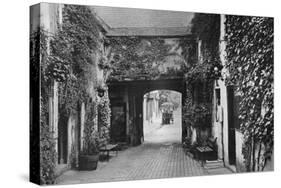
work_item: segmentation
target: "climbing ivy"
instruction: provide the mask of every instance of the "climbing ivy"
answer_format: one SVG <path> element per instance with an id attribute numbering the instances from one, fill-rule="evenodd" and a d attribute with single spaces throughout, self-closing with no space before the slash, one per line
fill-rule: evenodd
<path id="1" fill-rule="evenodd" d="M 40 99 L 40 127 L 39 129 L 40 135 L 36 135 L 37 137 L 39 136 L 40 146 L 39 144 L 40 160 L 40 184 L 53 184 L 55 180 L 55 169 L 57 154 L 55 150 L 55 140 L 53 136 L 54 135 L 48 123 L 48 100 L 50 85 L 50 81 L 47 81 L 44 76 L 41 76 L 40 83 L 40 94 L 41 92 Z M 39 80 L 39 73 L 42 72 L 44 73 L 44 64 L 48 56 L 47 51 L 47 45 L 48 37 L 46 32 L 41 28 L 39 28 L 31 34 L 30 41 L 30 63 L 33 71 L 31 74 L 31 79 Z M 39 143 L 34 143 L 33 146 L 35 148 L 31 148 L 31 150 L 37 148 L 36 145 Z M 31 160 L 35 160 L 32 158 L 35 156 L 31 156 Z"/>
<path id="2" fill-rule="evenodd" d="M 110 102 L 108 92 L 108 88 L 106 88 L 105 94 L 104 96 L 100 98 L 100 100 L 98 104 L 98 121 L 99 119 L 98 124 L 99 128 L 100 138 L 104 139 L 107 141 L 109 141 L 110 137 L 109 133 L 110 127 L 110 121 L 111 115 Z"/>
<path id="3" fill-rule="evenodd" d="M 274 133 L 273 124 L 273 110 L 273 52 L 273 19 L 265 17 L 232 16 L 228 15 L 225 22 L 226 28 L 226 40 L 227 44 L 226 48 L 227 54 L 227 67 L 229 70 L 230 76 L 229 74 L 228 84 L 232 84 L 237 86 L 236 94 L 241 96 L 241 100 L 239 104 L 239 109 L 240 129 L 244 137 L 243 155 L 244 155 L 246 167 L 248 171 L 259 171 L 264 169 L 266 162 L 271 155 L 273 148 L 273 137 Z M 261 148 L 265 148 L 263 153 Z"/>
<path id="4" fill-rule="evenodd" d="M 197 36 L 199 40 L 202 40 L 201 52 L 203 56 L 203 58 L 210 56 L 210 55 L 214 57 L 213 55 L 218 55 L 218 48 L 220 32 L 220 15 L 218 14 L 214 14 L 196 13 L 194 17 L 191 22 L 192 24 L 191 32 L 196 36 Z"/>
<path id="5" fill-rule="evenodd" d="M 111 65 L 112 71 L 109 78 L 110 80 L 143 79 L 155 79 L 171 77 L 182 77 L 184 73 L 189 65 L 185 62 L 178 62 L 182 65 L 178 70 L 174 68 L 168 67 L 166 71 L 159 69 L 160 66 L 163 66 L 166 58 L 170 56 L 182 56 L 182 54 L 177 54 L 174 49 L 172 51 L 172 46 L 166 43 L 166 39 L 161 37 L 155 38 L 129 37 L 115 37 L 109 39 L 112 49 L 110 54 L 109 61 Z M 185 53 L 188 60 L 192 58 L 191 52 L 194 50 L 194 42 L 189 42 L 184 38 L 180 41 L 180 45 L 176 48 L 182 47 L 184 51 L 189 51 Z"/>
<path id="6" fill-rule="evenodd" d="M 96 73 L 92 67 L 97 65 L 95 56 L 102 53 L 101 46 L 102 38 L 100 34 L 98 23 L 92 11 L 87 6 L 79 6 L 65 5 L 63 13 L 63 22 L 60 29 L 51 41 L 51 51 L 50 62 L 48 66 L 48 70 L 47 75 L 58 82 L 61 82 L 59 90 L 60 103 L 60 109 L 64 110 L 68 114 L 77 110 L 77 103 L 85 102 L 89 96 L 88 88 L 91 82 L 97 83 Z"/>
<path id="7" fill-rule="evenodd" d="M 53 184 L 55 181 L 55 172 L 56 158 L 54 134 L 51 130 L 48 120 L 48 108 L 49 95 L 55 81 L 58 83 L 59 113 L 59 122 L 66 126 L 67 122 L 66 118 L 79 111 L 79 107 L 82 103 L 86 103 L 86 106 L 93 106 L 95 109 L 97 104 L 90 101 L 95 101 L 96 93 L 94 86 L 97 82 L 97 75 L 95 69 L 97 65 L 97 58 L 102 52 L 101 47 L 102 39 L 98 22 L 90 8 L 86 6 L 69 5 L 65 5 L 63 9 L 63 22 L 59 26 L 58 30 L 54 33 L 49 33 L 40 28 L 40 35 L 35 39 L 39 39 L 38 46 L 34 48 L 40 52 L 41 93 L 40 102 L 41 100 L 40 135 L 40 164 L 41 162 L 40 175 L 42 184 Z M 86 112 L 87 121 L 94 122 L 96 114 L 92 115 L 92 107 Z M 85 130 L 93 130 L 94 124 L 90 123 L 84 123 L 92 127 L 85 127 Z M 85 135 L 93 135 L 90 133 L 85 133 Z"/>
<path id="8" fill-rule="evenodd" d="M 197 13 L 192 20 L 192 26 L 191 31 L 194 36 L 198 38 L 198 41 L 201 41 L 201 46 L 200 51 L 201 57 L 194 58 L 194 62 L 185 74 L 185 78 L 187 86 L 187 90 L 183 110 L 183 120 L 187 126 L 197 127 L 202 129 L 210 127 L 211 125 L 212 104 L 213 86 L 214 80 L 219 79 L 222 66 L 219 58 L 218 47 L 219 36 L 220 16 L 216 14 L 205 14 Z M 214 71 L 215 66 L 217 68 L 217 72 Z M 200 53 L 195 51 L 195 55 Z"/>

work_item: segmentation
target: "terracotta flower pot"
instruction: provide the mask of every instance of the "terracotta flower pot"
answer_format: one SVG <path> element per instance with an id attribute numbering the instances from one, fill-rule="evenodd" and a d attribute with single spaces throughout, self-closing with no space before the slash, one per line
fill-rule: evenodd
<path id="1" fill-rule="evenodd" d="M 99 158 L 99 154 L 94 154 L 96 155 L 80 155 L 79 158 L 79 170 L 96 170 Z"/>

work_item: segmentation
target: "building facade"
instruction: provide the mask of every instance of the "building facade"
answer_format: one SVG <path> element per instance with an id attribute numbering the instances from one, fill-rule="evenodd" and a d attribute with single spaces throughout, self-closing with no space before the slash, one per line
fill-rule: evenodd
<path id="1" fill-rule="evenodd" d="M 61 112 L 60 106 L 60 102 L 62 99 L 59 94 L 59 88 L 63 84 L 53 80 L 48 92 L 47 114 L 48 113 L 47 123 L 52 133 L 52 137 L 54 140 L 54 147 L 56 156 L 55 167 L 55 176 L 59 176 L 63 172 L 71 168 L 78 168 L 78 156 L 83 147 L 84 137 L 84 129 L 86 121 L 86 115 L 87 101 L 78 104 L 76 109 L 69 115 L 65 116 L 63 112 Z M 41 3 L 30 7 L 30 21 L 31 19 L 30 31 L 31 35 L 39 30 L 38 29 L 42 30 L 47 37 L 47 54 L 51 56 L 50 44 L 53 36 L 55 36 L 60 30 L 64 20 L 63 18 L 64 4 Z M 97 94 L 96 87 L 97 83 L 105 83 L 105 75 L 102 69 L 99 68 L 98 63 L 102 57 L 106 54 L 106 50 L 102 42 L 97 45 L 98 49 L 92 54 L 94 64 L 89 67 L 89 68 L 92 73 L 87 82 L 87 94 L 91 101 L 95 101 L 96 105 L 100 103 L 101 99 Z M 107 134 L 106 138 L 103 142 L 109 142 L 109 128 L 99 127 L 97 107 L 96 106 L 94 122 L 96 130 L 103 130 L 103 134 Z M 101 21 L 97 19 L 98 34 L 101 39 L 103 39 L 106 26 Z M 107 90 L 104 96 L 108 97 Z M 31 111 L 36 108 L 33 108 L 31 103 Z M 31 101 L 33 101 L 33 97 L 31 93 Z M 40 64 L 41 68 L 44 65 Z"/>
<path id="2" fill-rule="evenodd" d="M 227 83 L 227 78 L 229 75 L 230 70 L 227 67 L 228 56 L 226 48 L 226 19 L 227 19 L 226 15 L 220 15 L 220 29 L 219 50 L 220 60 L 223 67 L 221 71 L 222 75 L 220 79 L 216 80 L 214 84 L 213 99 L 212 131 L 212 135 L 217 138 L 218 152 L 218 158 L 224 161 L 225 166 L 229 167 L 231 169 L 236 172 L 244 172 L 248 170 L 246 168 L 245 157 L 243 154 L 243 149 L 245 141 L 245 138 L 240 129 L 239 110 L 241 96 L 234 86 Z M 274 155 L 272 155 L 265 165 L 264 170 L 273 170 Z M 261 147 L 260 153 L 264 152 L 266 148 Z M 256 153 L 256 157 L 259 155 L 257 150 Z M 255 161 L 258 159 L 250 159 Z"/>

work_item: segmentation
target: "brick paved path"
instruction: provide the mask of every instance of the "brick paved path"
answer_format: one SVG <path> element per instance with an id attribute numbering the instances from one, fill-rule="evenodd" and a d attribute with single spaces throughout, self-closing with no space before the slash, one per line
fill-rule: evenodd
<path id="1" fill-rule="evenodd" d="M 94 171 L 68 171 L 57 179 L 57 184 L 89 183 L 94 182 L 114 181 L 131 180 L 150 179 L 161 178 L 166 178 L 190 176 L 208 175 L 210 173 L 200 166 L 200 163 L 184 154 L 183 150 L 180 144 L 180 133 L 178 125 L 166 125 L 147 135 L 147 140 L 145 144 L 136 147 L 132 147 L 123 151 L 119 152 L 118 156 L 113 156 L 109 162 L 98 162 L 98 169 Z"/>
<path id="2" fill-rule="evenodd" d="M 177 177 L 188 176 L 195 176 L 207 174 L 207 172 L 202 168 L 198 162 L 190 158 L 184 154 L 180 145 L 178 144 L 167 145 L 153 144 L 146 144 L 136 147 L 130 148 L 122 152 L 116 157 L 111 158 L 107 164 L 99 163 L 98 169 L 94 171 L 69 171 L 65 173 L 59 177 L 57 182 L 60 184 L 82 183 L 93 182 L 114 181 L 131 180 L 147 179 L 162 178 Z"/>

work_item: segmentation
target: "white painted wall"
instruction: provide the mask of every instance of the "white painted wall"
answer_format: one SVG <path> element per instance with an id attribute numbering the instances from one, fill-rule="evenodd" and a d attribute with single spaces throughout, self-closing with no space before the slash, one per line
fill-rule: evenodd
<path id="1" fill-rule="evenodd" d="M 38 5 L 33 7 L 31 13 L 31 32 L 35 31 L 37 29 L 37 25 L 41 27 L 50 34 L 54 34 L 57 30 L 57 20 L 61 20 L 62 15 L 58 13 L 62 11 L 62 5 L 56 4 L 41 3 Z M 49 124 L 51 129 L 54 133 L 54 137 L 56 140 L 55 146 L 55 150 L 58 151 L 58 84 L 55 80 L 49 92 Z M 49 49 L 48 52 L 49 54 Z"/>
<path id="2" fill-rule="evenodd" d="M 221 159 L 223 159 L 223 144 L 222 140 L 223 136 L 222 128 L 223 122 L 223 114 L 222 110 L 216 111 L 219 109 L 216 106 L 217 103 L 216 94 L 214 91 L 213 98 L 213 116 L 212 121 L 213 119 L 212 130 L 212 136 L 215 138 L 217 138 L 218 154 L 218 158 Z M 220 87 L 218 87 L 214 86 L 215 89 Z M 216 117 L 219 116 L 221 117 Z"/>
<path id="3" fill-rule="evenodd" d="M 53 120 L 52 124 L 55 140 L 55 149 L 57 153 L 58 151 L 58 84 L 55 80 L 54 82 L 53 91 L 53 95 L 52 99 L 53 103 L 53 111 L 52 116 L 53 116 L 52 120 Z"/>
<path id="4" fill-rule="evenodd" d="M 30 33 L 34 32 L 40 25 L 40 6 L 41 5 L 37 4 L 30 7 Z"/>
<path id="5" fill-rule="evenodd" d="M 212 133 L 214 137 L 217 137 L 218 151 L 218 157 L 222 159 L 224 159 L 225 165 L 229 165 L 228 144 L 228 115 L 227 111 L 228 107 L 227 100 L 227 91 L 225 83 L 223 80 L 218 80 L 215 86 L 215 88 L 219 88 L 220 90 L 220 95 L 221 109 L 219 113 L 221 114 L 221 121 L 217 122 L 215 117 L 213 117 L 213 123 Z M 227 65 L 226 64 L 226 43 L 224 39 L 225 33 L 225 24 L 224 26 L 225 19 L 225 15 L 221 15 L 220 32 L 220 44 L 219 42 L 220 59 L 223 66 Z M 225 79 L 227 70 L 226 71 L 225 67 L 222 70 L 222 78 Z M 213 109 L 215 110 L 216 100 L 213 104 Z M 217 113 L 214 110 L 213 116 Z M 215 95 L 214 93 L 214 97 L 215 99 Z"/>
<path id="6" fill-rule="evenodd" d="M 241 172 L 245 171 L 245 169 L 244 158 L 242 154 L 243 140 L 243 135 L 240 131 L 236 130 L 235 132 L 236 150 L 236 166 L 237 172 Z"/>
<path id="7" fill-rule="evenodd" d="M 80 150 L 82 150 L 83 146 L 84 142 L 83 144 L 84 138 L 83 140 L 84 136 L 84 132 L 85 120 L 85 103 L 82 103 L 81 107 L 80 116 L 80 124 L 81 122 L 80 127 L 80 135 L 81 139 L 80 146 Z"/>

